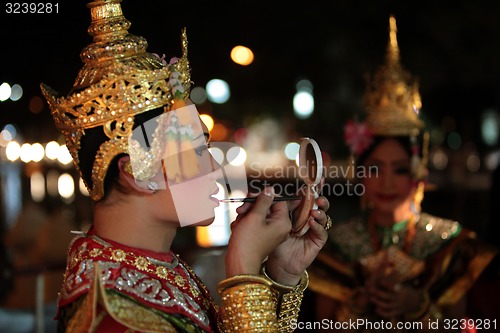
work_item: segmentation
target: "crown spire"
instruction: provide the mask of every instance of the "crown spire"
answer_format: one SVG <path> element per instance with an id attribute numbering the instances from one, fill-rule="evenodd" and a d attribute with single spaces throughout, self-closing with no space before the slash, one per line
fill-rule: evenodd
<path id="1" fill-rule="evenodd" d="M 400 62 L 400 52 L 397 39 L 397 28 L 396 21 L 394 17 L 395 16 L 390 16 L 389 23 L 389 42 L 387 48 L 386 58 L 387 58 L 386 62 L 393 64 L 399 64 Z"/>
<path id="2" fill-rule="evenodd" d="M 131 23 L 123 16 L 122 9 L 120 4 L 121 0 L 99 0 L 88 3 L 87 6 L 90 10 L 91 18 L 91 23 L 87 31 L 93 38 L 93 42 L 87 46 L 81 51 L 80 56 L 85 65 L 80 71 L 74 84 L 73 91 L 83 89 L 94 84 L 117 69 L 116 63 L 120 62 L 127 66 L 135 67 L 138 69 L 153 70 L 163 67 L 158 58 L 146 52 L 148 45 L 146 39 L 140 36 L 136 36 L 128 33 Z"/>

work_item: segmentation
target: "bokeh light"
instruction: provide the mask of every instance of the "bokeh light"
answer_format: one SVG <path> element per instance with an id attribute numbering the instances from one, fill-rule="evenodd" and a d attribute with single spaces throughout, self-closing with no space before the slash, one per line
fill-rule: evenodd
<path id="1" fill-rule="evenodd" d="M 11 94 L 11 86 L 6 82 L 5 82 L 0 85 L 0 100 L 1 102 L 5 101 L 10 98 Z"/>
<path id="2" fill-rule="evenodd" d="M 287 143 L 284 148 L 284 153 L 287 159 L 291 160 L 295 160 L 297 157 L 300 149 L 300 145 L 296 142 L 289 142 L 291 143 Z"/>
<path id="3" fill-rule="evenodd" d="M 44 103 L 41 97 L 39 96 L 34 96 L 30 99 L 28 107 L 31 113 L 37 114 L 39 113 L 43 110 L 44 104 Z"/>
<path id="4" fill-rule="evenodd" d="M 230 91 L 228 83 L 220 79 L 212 79 L 207 83 L 206 88 L 209 100 L 214 103 L 221 104 L 226 103 L 229 99 L 230 95 Z"/>
<path id="5" fill-rule="evenodd" d="M 32 199 L 36 202 L 40 202 L 44 199 L 46 194 L 45 185 L 45 179 L 42 173 L 38 172 L 33 172 L 30 177 L 30 190 Z"/>
<path id="6" fill-rule="evenodd" d="M 21 146 L 16 141 L 12 141 L 8 143 L 6 149 L 6 153 L 7 159 L 11 161 L 15 161 L 20 158 Z"/>
<path id="7" fill-rule="evenodd" d="M 247 66 L 251 64 L 252 63 L 254 59 L 254 55 L 252 51 L 248 48 L 244 46 L 239 45 L 234 47 L 231 51 L 231 59 L 236 63 L 243 66 Z"/>
<path id="8" fill-rule="evenodd" d="M 212 130 L 214 126 L 214 121 L 212 117 L 210 115 L 206 114 L 201 114 L 200 117 L 203 122 L 207 127 L 209 131 L 213 131 Z"/>
<path id="9" fill-rule="evenodd" d="M 37 162 L 41 161 L 44 157 L 45 153 L 43 146 L 39 143 L 35 143 L 31 145 L 31 160 Z"/>
<path id="10" fill-rule="evenodd" d="M 224 160 L 224 153 L 220 148 L 214 147 L 210 147 L 209 150 L 211 154 L 214 159 L 218 164 L 222 164 Z"/>
<path id="11" fill-rule="evenodd" d="M 70 174 L 66 173 L 59 175 L 58 184 L 58 191 L 60 196 L 65 199 L 71 199 L 74 194 L 75 187 L 73 178 Z"/>
<path id="12" fill-rule="evenodd" d="M 51 160 L 53 160 L 57 159 L 59 151 L 59 144 L 55 141 L 51 141 L 46 144 L 45 151 L 46 157 Z"/>
<path id="13" fill-rule="evenodd" d="M 459 150 L 462 145 L 462 139 L 459 133 L 455 132 L 451 132 L 448 136 L 447 139 L 447 143 L 450 148 L 454 150 Z"/>
<path id="14" fill-rule="evenodd" d="M 67 145 L 62 145 L 61 147 L 60 145 L 58 152 L 58 156 L 57 158 L 60 163 L 64 165 L 65 165 L 69 164 L 72 160 L 72 157 L 69 151 L 66 146 Z"/>
<path id="15" fill-rule="evenodd" d="M 190 95 L 190 99 L 196 104 L 204 104 L 207 99 L 207 93 L 205 89 L 205 88 L 198 86 L 191 89 Z"/>
<path id="16" fill-rule="evenodd" d="M 226 156 L 228 163 L 234 166 L 239 166 L 244 164 L 246 160 L 247 156 L 246 152 L 243 148 L 236 146 L 232 147 L 227 151 Z"/>
<path id="17" fill-rule="evenodd" d="M 311 93 L 307 91 L 299 91 L 294 95 L 293 102 L 294 113 L 298 119 L 304 119 L 309 118 L 312 114 L 314 110 L 314 99 Z"/>
<path id="18" fill-rule="evenodd" d="M 18 100 L 22 97 L 23 93 L 23 91 L 22 87 L 18 84 L 14 84 L 11 89 L 10 99 L 13 101 L 17 101 Z"/>

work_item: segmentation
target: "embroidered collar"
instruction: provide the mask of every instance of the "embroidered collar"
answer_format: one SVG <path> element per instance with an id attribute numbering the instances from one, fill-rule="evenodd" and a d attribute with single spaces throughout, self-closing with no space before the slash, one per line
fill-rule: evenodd
<path id="1" fill-rule="evenodd" d="M 68 264 L 58 302 L 60 308 L 72 302 L 87 292 L 95 276 L 95 269 L 98 262 L 102 278 L 99 282 L 107 289 L 111 289 L 132 298 L 137 302 L 166 313 L 175 314 L 179 313 L 189 318 L 207 331 L 211 331 L 209 313 L 215 313 L 214 304 L 207 287 L 201 282 L 190 268 L 172 252 L 166 253 L 159 253 L 130 247 L 100 238 L 92 230 L 85 234 L 75 237 L 70 246 Z"/>

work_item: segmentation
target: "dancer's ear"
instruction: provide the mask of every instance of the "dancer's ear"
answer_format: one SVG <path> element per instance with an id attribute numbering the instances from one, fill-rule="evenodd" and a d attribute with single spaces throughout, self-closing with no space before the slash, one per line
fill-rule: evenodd
<path id="1" fill-rule="evenodd" d="M 120 172 L 120 177 L 125 183 L 129 187 L 139 192 L 152 194 L 156 192 L 158 188 L 153 186 L 154 187 L 147 185 L 146 187 L 147 181 L 140 182 L 136 180 L 133 174 L 132 165 L 131 166 L 130 156 L 126 155 L 118 159 L 118 168 Z"/>

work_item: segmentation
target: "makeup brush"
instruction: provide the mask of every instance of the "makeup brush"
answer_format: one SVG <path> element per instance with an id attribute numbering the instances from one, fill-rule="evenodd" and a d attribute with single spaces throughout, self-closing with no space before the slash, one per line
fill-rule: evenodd
<path id="1" fill-rule="evenodd" d="M 245 198 L 236 198 L 220 199 L 219 202 L 229 203 L 238 202 L 255 202 L 257 199 L 257 197 L 247 197 Z M 298 196 L 278 197 L 280 196 L 273 198 L 273 202 L 283 201 L 287 201 L 300 200 L 301 198 L 302 197 Z"/>

